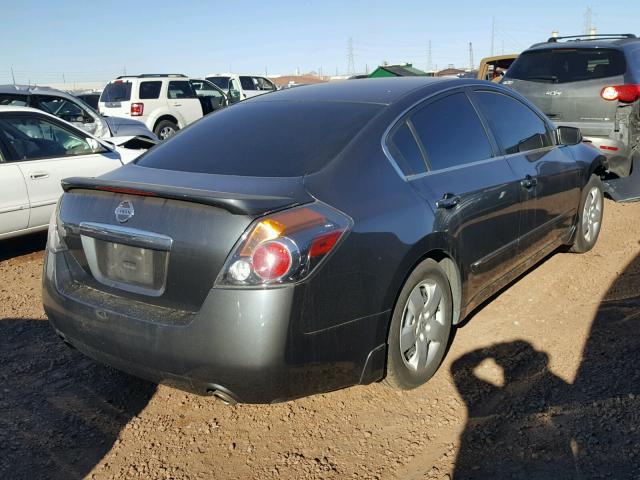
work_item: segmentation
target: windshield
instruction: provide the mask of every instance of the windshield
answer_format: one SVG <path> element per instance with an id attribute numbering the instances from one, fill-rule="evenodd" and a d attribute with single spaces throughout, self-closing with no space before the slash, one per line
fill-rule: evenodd
<path id="1" fill-rule="evenodd" d="M 178 134 L 168 142 L 159 144 L 136 162 L 140 166 L 197 173 L 270 177 L 289 177 L 300 176 L 320 170 L 341 152 L 353 138 L 381 109 L 381 105 L 341 102 L 262 102 L 242 103 L 220 111 L 204 118 Z"/>
<path id="2" fill-rule="evenodd" d="M 207 80 L 213 83 L 220 88 L 226 90 L 228 90 L 230 77 L 206 77 L 206 81 Z"/>
<path id="3" fill-rule="evenodd" d="M 536 50 L 525 52 L 519 56 L 506 73 L 506 78 L 548 83 L 565 83 L 597 79 L 623 75 L 626 70 L 626 64 L 623 52 L 613 49 L 575 48 Z"/>
<path id="4" fill-rule="evenodd" d="M 129 82 L 115 81 L 117 82 L 112 82 L 106 85 L 104 89 L 100 98 L 100 102 L 114 102 L 129 101 L 131 96 L 131 83 Z"/>

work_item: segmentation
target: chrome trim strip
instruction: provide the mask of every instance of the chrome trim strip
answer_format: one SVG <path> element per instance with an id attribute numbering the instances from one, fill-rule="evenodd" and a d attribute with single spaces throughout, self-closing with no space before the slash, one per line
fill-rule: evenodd
<path id="1" fill-rule="evenodd" d="M 90 222 L 82 222 L 79 226 L 79 234 L 100 240 L 124 244 L 137 247 L 163 251 L 170 251 L 173 243 L 173 239 L 165 235 L 141 230 L 128 227 Z"/>

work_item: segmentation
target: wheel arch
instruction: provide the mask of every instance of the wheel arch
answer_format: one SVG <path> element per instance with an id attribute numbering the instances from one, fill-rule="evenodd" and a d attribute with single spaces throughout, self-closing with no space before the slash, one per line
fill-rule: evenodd
<path id="1" fill-rule="evenodd" d="M 174 115 L 168 114 L 165 114 L 161 115 L 154 121 L 152 130 L 154 133 L 157 126 L 161 121 L 166 120 L 170 121 L 174 123 L 180 128 L 182 128 L 179 121 Z"/>

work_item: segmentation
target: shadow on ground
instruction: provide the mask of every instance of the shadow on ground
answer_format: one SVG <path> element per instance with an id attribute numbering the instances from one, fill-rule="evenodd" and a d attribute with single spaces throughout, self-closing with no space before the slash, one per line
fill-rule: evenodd
<path id="1" fill-rule="evenodd" d="M 465 354 L 452 364 L 451 371 L 456 385 L 468 408 L 469 419 L 462 437 L 454 475 L 455 479 L 515 478 L 537 479 L 640 478 L 640 257 L 634 260 L 617 279 L 601 304 L 594 320 L 575 382 L 568 384 L 548 369 L 548 354 L 535 350 L 529 342 L 521 341 L 499 344 Z M 498 386 L 478 378 L 473 370 L 486 359 L 492 359 L 503 369 L 504 385 Z"/>
<path id="2" fill-rule="evenodd" d="M 15 257 L 32 253 L 43 250 L 46 246 L 47 236 L 46 232 L 39 232 L 28 235 L 24 235 L 19 237 L 6 240 L 0 240 L 0 261 L 3 261 Z"/>
<path id="3" fill-rule="evenodd" d="M 0 324 L 0 478 L 7 479 L 68 479 L 81 478 L 88 474 L 111 448 L 121 429 L 146 406 L 155 391 L 156 386 L 98 364 L 66 346 L 56 335 L 46 320 L 28 319 L 1 319 Z"/>

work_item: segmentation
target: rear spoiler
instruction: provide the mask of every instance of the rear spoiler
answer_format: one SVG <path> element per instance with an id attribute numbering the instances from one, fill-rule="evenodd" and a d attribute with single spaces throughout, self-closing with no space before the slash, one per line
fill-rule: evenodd
<path id="1" fill-rule="evenodd" d="M 64 191 L 69 192 L 76 189 L 104 191 L 130 195 L 154 197 L 184 201 L 208 205 L 224 209 L 233 214 L 246 215 L 260 215 L 287 207 L 310 202 L 314 199 L 308 195 L 304 198 L 297 198 L 293 196 L 282 196 L 247 194 L 222 192 L 163 185 L 151 184 L 113 180 L 104 180 L 96 178 L 73 177 L 62 180 L 61 184 Z"/>

